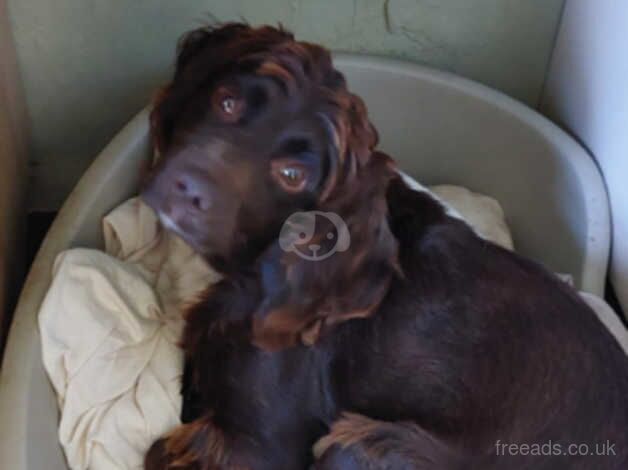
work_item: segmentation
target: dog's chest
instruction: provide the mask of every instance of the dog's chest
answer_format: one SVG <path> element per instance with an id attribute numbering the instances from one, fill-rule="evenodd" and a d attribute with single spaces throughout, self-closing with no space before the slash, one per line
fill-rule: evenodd
<path id="1" fill-rule="evenodd" d="M 306 420 L 322 415 L 326 407 L 327 385 L 322 383 L 325 376 L 326 360 L 323 354 L 312 348 L 298 347 L 276 352 L 269 352 L 258 349 L 245 338 L 235 339 L 227 333 L 221 337 L 210 338 L 212 353 L 199 365 L 202 376 L 201 385 L 207 391 L 206 402 L 209 407 L 227 419 L 237 420 L 242 416 L 253 416 L 261 420 L 271 416 L 273 420 Z"/>

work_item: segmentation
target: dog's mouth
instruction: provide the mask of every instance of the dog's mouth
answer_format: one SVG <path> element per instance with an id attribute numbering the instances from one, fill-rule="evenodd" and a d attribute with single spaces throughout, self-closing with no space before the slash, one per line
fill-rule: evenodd
<path id="1" fill-rule="evenodd" d="M 163 228 L 168 231 L 175 234 L 183 240 L 193 249 L 198 253 L 203 254 L 206 252 L 206 248 L 203 243 L 191 235 L 190 232 L 181 227 L 181 225 L 170 216 L 160 211 L 158 213 L 158 217 Z"/>
<path id="2" fill-rule="evenodd" d="M 186 234 L 180 227 L 171 217 L 161 211 L 158 215 L 160 221 L 163 227 L 168 230 L 182 237 L 182 238 L 186 238 Z"/>

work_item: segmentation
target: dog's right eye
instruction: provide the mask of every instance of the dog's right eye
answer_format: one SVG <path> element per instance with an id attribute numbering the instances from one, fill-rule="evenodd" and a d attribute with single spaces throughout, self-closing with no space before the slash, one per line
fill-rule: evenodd
<path id="1" fill-rule="evenodd" d="M 221 86 L 212 94 L 212 104 L 214 111 L 223 122 L 230 123 L 236 123 L 244 114 L 246 105 L 245 101 L 237 89 L 227 86 Z"/>

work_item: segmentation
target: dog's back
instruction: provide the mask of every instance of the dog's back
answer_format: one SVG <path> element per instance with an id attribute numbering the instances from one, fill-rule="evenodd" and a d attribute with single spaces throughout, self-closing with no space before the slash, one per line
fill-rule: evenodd
<path id="1" fill-rule="evenodd" d="M 410 190 L 400 181 L 394 181 L 388 194 L 392 229 L 400 244 L 400 260 L 405 277 L 395 282 L 378 313 L 371 319 L 344 325 L 341 344 L 351 345 L 338 354 L 335 372 L 342 403 L 341 407 L 386 421 L 412 420 L 459 451 L 469 469 L 477 462 L 477 468 L 544 468 L 611 469 L 628 468 L 628 359 L 617 342 L 573 289 L 539 266 L 477 237 L 464 223 L 446 216 L 441 206 L 427 195 Z"/>

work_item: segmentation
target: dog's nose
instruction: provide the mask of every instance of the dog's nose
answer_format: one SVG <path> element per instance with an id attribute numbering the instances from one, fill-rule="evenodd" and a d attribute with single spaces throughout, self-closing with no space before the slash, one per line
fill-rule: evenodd
<path id="1" fill-rule="evenodd" d="M 185 174 L 177 177 L 174 183 L 174 193 L 188 205 L 193 207 L 194 209 L 205 212 L 211 207 L 211 199 L 208 186 L 205 184 L 198 178 L 193 175 Z"/>

